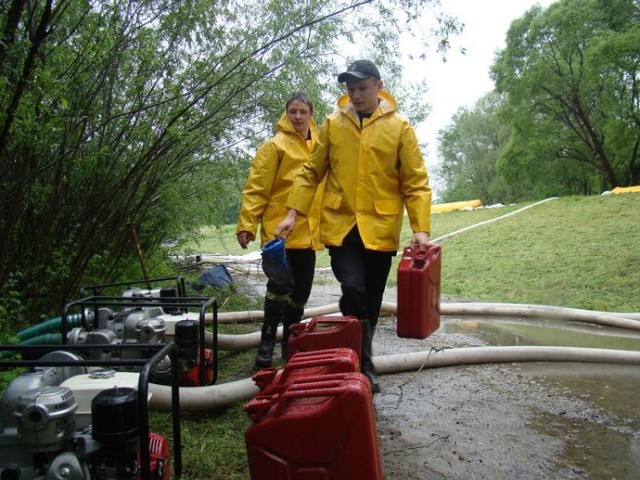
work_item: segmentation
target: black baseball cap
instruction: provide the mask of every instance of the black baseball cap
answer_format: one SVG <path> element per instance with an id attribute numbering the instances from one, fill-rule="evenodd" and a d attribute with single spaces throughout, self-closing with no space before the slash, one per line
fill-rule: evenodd
<path id="1" fill-rule="evenodd" d="M 379 80 L 381 79 L 379 71 L 375 64 L 369 60 L 363 59 L 354 61 L 348 68 L 347 71 L 338 75 L 338 82 L 342 83 L 346 82 L 349 76 L 355 77 L 361 79 L 365 79 L 370 77 L 374 77 Z"/>

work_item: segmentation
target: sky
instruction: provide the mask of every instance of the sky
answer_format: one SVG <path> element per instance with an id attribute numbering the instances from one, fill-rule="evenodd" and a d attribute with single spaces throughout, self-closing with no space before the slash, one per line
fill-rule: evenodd
<path id="1" fill-rule="evenodd" d="M 457 17 L 465 26 L 464 33 L 453 39 L 453 47 L 447 55 L 447 62 L 443 63 L 438 54 L 432 54 L 426 63 L 415 67 L 417 74 L 426 79 L 429 90 L 427 100 L 432 109 L 428 119 L 415 127 L 420 142 L 428 142 L 428 151 L 425 160 L 428 169 L 437 164 L 437 131 L 449 125 L 452 117 L 461 106 L 471 107 L 485 94 L 493 90 L 493 83 L 489 76 L 490 67 L 493 62 L 495 52 L 505 47 L 506 34 L 513 20 L 520 17 L 532 6 L 536 4 L 546 7 L 556 0 L 445 0 L 443 5 L 448 13 Z M 466 48 L 466 55 L 460 55 L 458 46 Z"/>

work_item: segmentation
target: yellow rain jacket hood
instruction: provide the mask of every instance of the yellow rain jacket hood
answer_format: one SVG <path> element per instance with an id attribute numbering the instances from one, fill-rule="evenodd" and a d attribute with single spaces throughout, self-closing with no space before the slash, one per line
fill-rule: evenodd
<path id="1" fill-rule="evenodd" d="M 311 207 L 317 185 L 326 177 L 326 187 L 323 197 L 319 239 L 327 246 L 341 246 L 344 237 L 357 223 L 365 248 L 379 251 L 398 251 L 405 207 L 413 231 L 430 232 L 431 190 L 428 183 L 428 175 L 415 133 L 408 120 L 397 113 L 395 99 L 388 93 L 381 90 L 379 106 L 370 118 L 360 119 L 346 94 L 338 99 L 338 108 L 321 125 L 317 143 L 309 162 L 305 164 L 288 200 L 288 206 L 303 214 L 311 214 Z"/>
<path id="2" fill-rule="evenodd" d="M 299 175 L 302 164 L 308 160 L 317 138 L 318 130 L 312 118 L 310 122 L 311 140 L 307 141 L 294 128 L 285 111 L 276 125 L 277 133 L 262 145 L 257 151 L 243 191 L 242 203 L 235 233 L 247 231 L 256 236 L 258 222 L 261 223 L 260 241 L 262 246 L 275 238 L 274 233 L 276 227 L 286 213 L 286 202 L 295 178 Z M 286 248 L 298 249 L 311 248 L 318 250 L 324 248 L 319 241 L 319 232 L 318 228 L 322 185 L 313 196 L 318 198 L 310 206 L 308 216 L 299 218 L 296 222 L 294 232 L 286 238 Z"/>

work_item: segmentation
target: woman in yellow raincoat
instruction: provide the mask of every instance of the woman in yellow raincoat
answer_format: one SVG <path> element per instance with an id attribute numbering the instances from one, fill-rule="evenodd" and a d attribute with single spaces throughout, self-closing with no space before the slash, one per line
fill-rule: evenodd
<path id="1" fill-rule="evenodd" d="M 236 231 L 238 241 L 243 249 L 255 239 L 259 222 L 261 226 L 260 234 L 262 246 L 275 239 L 274 230 L 286 212 L 286 202 L 295 178 L 299 175 L 301 165 L 309 159 L 317 137 L 317 130 L 313 118 L 313 105 L 308 95 L 298 91 L 290 97 L 286 104 L 285 110 L 276 126 L 277 133 L 260 147 L 255 156 L 244 190 Z M 261 339 L 256 360 L 257 367 L 271 366 L 278 324 L 283 321 L 282 358 L 287 360 L 287 347 L 290 326 L 302 319 L 305 305 L 310 295 L 315 269 L 315 251 L 322 249 L 318 230 L 319 204 L 322 188 L 318 188 L 309 215 L 296 219 L 296 232 L 286 238 L 286 256 L 288 269 L 273 271 L 274 266 L 266 263 L 270 259 L 263 255 L 263 268 L 268 277 L 267 288 L 264 303 L 264 316 Z"/>

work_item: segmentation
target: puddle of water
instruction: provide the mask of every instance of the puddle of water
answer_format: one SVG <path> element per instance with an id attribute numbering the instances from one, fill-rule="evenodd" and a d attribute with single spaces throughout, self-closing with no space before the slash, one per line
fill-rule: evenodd
<path id="1" fill-rule="evenodd" d="M 585 324 L 563 322 L 554 320 L 545 321 L 485 320 L 458 320 L 442 322 L 441 328 L 446 333 L 464 333 L 478 335 L 490 345 L 507 346 L 538 346 L 542 345 L 630 350 L 640 350 L 640 332 Z"/>
<path id="2" fill-rule="evenodd" d="M 567 403 L 558 404 L 557 411 L 535 411 L 532 428 L 541 433 L 564 440 L 564 449 L 557 463 L 557 469 L 572 472 L 572 478 L 640 479 L 640 368 L 636 365 L 578 363 L 523 363 L 515 367 L 522 376 L 547 386 Z M 472 334 L 491 345 L 508 346 L 528 345 L 539 346 L 543 345 L 633 350 L 640 351 L 640 332 L 570 322 L 537 320 L 525 321 L 507 319 L 489 320 L 474 320 L 443 321 L 442 327 L 445 332 Z"/>
<path id="3" fill-rule="evenodd" d="M 567 403 L 558 404 L 555 411 L 539 411 L 534 413 L 532 428 L 540 433 L 563 439 L 564 445 L 561 456 L 557 460 L 557 469 L 574 472 L 576 478 L 609 479 L 640 479 L 640 403 L 637 398 L 640 393 L 640 368 L 635 365 L 564 363 L 534 363 L 521 366 L 520 373 L 534 381 L 554 388 Z"/>
<path id="4" fill-rule="evenodd" d="M 537 416 L 537 426 L 544 434 L 566 438 L 563 454 L 557 464 L 559 469 L 567 469 L 581 476 L 577 478 L 610 479 L 636 479 L 640 473 L 640 440 L 632 435 L 614 431 L 610 425 L 603 425 L 586 421 L 581 418 L 572 418 L 560 417 L 546 412 Z"/>
<path id="5" fill-rule="evenodd" d="M 601 409 L 620 417 L 629 418 L 632 424 L 637 424 L 636 429 L 640 430 L 640 403 L 637 399 L 640 395 L 640 368 L 636 365 L 580 363 L 532 363 L 521 365 L 523 375 L 556 388 L 578 399 L 588 402 L 590 406 Z"/>

